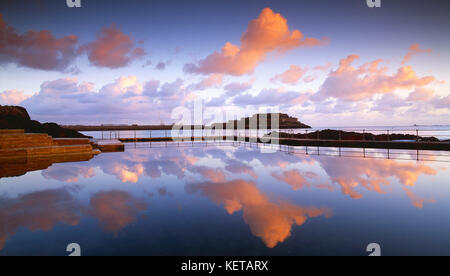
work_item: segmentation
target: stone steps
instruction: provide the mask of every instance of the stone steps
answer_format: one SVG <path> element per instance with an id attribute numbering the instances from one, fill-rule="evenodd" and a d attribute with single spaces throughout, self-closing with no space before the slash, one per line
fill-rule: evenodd
<path id="1" fill-rule="evenodd" d="M 48 137 L 50 136 L 48 134 L 34 133 L 21 133 L 23 134 L 17 133 L 13 133 L 9 134 L 1 134 L 0 136 L 0 140 L 15 139 L 36 139 Z"/>
<path id="2" fill-rule="evenodd" d="M 9 149 L 22 148 L 41 147 L 50 147 L 56 145 L 52 142 L 54 141 L 36 141 L 30 142 L 18 141 L 16 142 L 15 142 L 0 144 L 0 149 Z"/>
<path id="3" fill-rule="evenodd" d="M 29 147 L 49 147 L 54 145 L 53 139 L 45 134 L 8 134 L 6 135 L 0 135 L 0 149 L 28 148 Z"/>
<path id="4" fill-rule="evenodd" d="M 59 146 L 76 145 L 90 144 L 90 140 L 86 138 L 57 138 L 53 139 L 54 144 Z"/>
<path id="5" fill-rule="evenodd" d="M 58 146 L 40 147 L 26 148 L 4 149 L 0 149 L 0 158 L 16 158 L 18 159 L 23 158 L 44 156 L 63 155 L 67 154 L 88 153 L 93 153 L 93 149 L 91 145 L 70 145 L 68 146 Z"/>
<path id="6" fill-rule="evenodd" d="M 33 158 L 49 157 L 69 155 L 80 154 L 95 155 L 99 153 L 98 150 L 94 150 L 90 140 L 85 138 L 79 139 L 54 139 L 46 134 L 32 134 L 26 133 L 22 130 L 0 130 L 0 160 L 7 160 L 12 159 L 17 160 Z"/>

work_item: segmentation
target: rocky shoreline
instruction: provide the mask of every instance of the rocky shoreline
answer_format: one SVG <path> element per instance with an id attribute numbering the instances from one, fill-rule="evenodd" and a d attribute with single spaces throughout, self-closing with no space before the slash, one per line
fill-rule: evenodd
<path id="1" fill-rule="evenodd" d="M 55 123 L 41 123 L 37 121 L 31 119 L 26 109 L 22 107 L 18 106 L 0 106 L 0 129 L 23 129 L 27 133 L 44 133 L 54 138 L 91 138 L 80 133 L 76 131 L 64 128 Z"/>
<path id="2" fill-rule="evenodd" d="M 440 140 L 434 137 L 424 137 L 415 135 L 405 134 L 382 134 L 378 135 L 370 133 L 349 132 L 345 131 L 327 129 L 303 134 L 292 134 L 281 132 L 272 132 L 273 136 L 284 138 L 306 139 L 325 140 L 337 140 L 360 141 L 402 141 L 400 140 L 409 141 L 432 142 L 441 142 Z"/>

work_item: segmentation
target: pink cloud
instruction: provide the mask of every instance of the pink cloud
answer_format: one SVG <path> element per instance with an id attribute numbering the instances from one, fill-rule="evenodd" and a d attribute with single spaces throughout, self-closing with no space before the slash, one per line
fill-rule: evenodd
<path id="1" fill-rule="evenodd" d="M 304 80 L 305 81 L 303 82 L 310 83 L 316 80 L 316 77 L 312 76 L 306 76 Z"/>
<path id="2" fill-rule="evenodd" d="M 417 89 L 410 93 L 410 94 L 407 100 L 409 101 L 418 102 L 427 101 L 431 99 L 434 96 L 435 92 L 433 89 L 417 88 Z"/>
<path id="3" fill-rule="evenodd" d="M 134 40 L 114 26 L 111 27 L 102 29 L 97 36 L 97 40 L 82 47 L 81 51 L 86 51 L 88 54 L 88 58 L 93 65 L 98 67 L 117 68 L 126 66 L 136 59 L 137 59 L 145 55 L 145 49 L 136 47 Z"/>
<path id="4" fill-rule="evenodd" d="M 23 91 L 12 90 L 8 90 L 10 91 L 7 91 L 0 93 L 0 104 L 5 105 L 17 105 L 24 101 L 25 100 L 31 96 L 25 95 Z"/>
<path id="5" fill-rule="evenodd" d="M 309 95 L 302 93 L 294 91 L 285 91 L 282 89 L 263 89 L 258 95 L 254 96 L 250 94 L 245 94 L 238 96 L 233 99 L 233 103 L 240 106 L 251 105 L 294 105 L 303 103 L 308 100 Z"/>
<path id="6" fill-rule="evenodd" d="M 330 63 L 328 63 L 324 65 L 319 65 L 314 67 L 313 70 L 320 71 L 329 71 L 331 69 L 332 65 L 331 61 Z"/>
<path id="7" fill-rule="evenodd" d="M 407 62 L 411 60 L 411 58 L 415 56 L 416 55 L 423 53 L 430 53 L 433 51 L 430 49 L 420 49 L 420 45 L 418 44 L 414 44 L 409 47 L 408 52 L 405 56 L 402 61 L 402 64 L 406 64 Z"/>
<path id="8" fill-rule="evenodd" d="M 435 81 L 434 76 L 418 77 L 411 66 L 404 66 L 399 68 L 395 74 L 389 76 L 387 67 L 380 67 L 381 59 L 366 63 L 358 67 L 354 67 L 352 64 L 361 57 L 357 55 L 351 55 L 346 58 L 341 60 L 339 68 L 335 71 L 331 72 L 326 80 L 317 94 L 312 97 L 316 100 L 323 100 L 330 97 L 340 99 L 347 101 L 358 101 L 371 98 L 377 94 L 384 94 L 391 93 L 397 90 L 404 89 L 413 89 L 423 87 Z"/>
<path id="9" fill-rule="evenodd" d="M 23 34 L 18 34 L 15 29 L 7 24 L 3 18 L 2 14 L 0 14 L 0 63 L 14 63 L 21 66 L 37 69 L 46 70 L 66 70 L 72 62 L 77 56 L 76 46 L 78 42 L 77 36 L 71 35 L 61 38 L 55 38 L 51 32 L 47 30 L 36 31 L 30 30 Z"/>
<path id="10" fill-rule="evenodd" d="M 282 83 L 294 85 L 298 83 L 308 70 L 307 68 L 302 68 L 298 66 L 294 65 L 291 65 L 289 69 L 283 73 L 279 74 L 272 78 L 272 81 L 281 81 Z"/>
<path id="11" fill-rule="evenodd" d="M 252 88 L 253 82 L 254 84 L 255 79 L 253 78 L 252 80 L 245 82 L 235 82 L 227 84 L 224 88 L 226 92 L 226 95 L 230 97 L 235 96 L 248 90 Z"/>
<path id="12" fill-rule="evenodd" d="M 223 83 L 224 77 L 222 74 L 211 74 L 211 75 L 203 79 L 197 84 L 196 84 L 194 88 L 198 90 L 203 90 L 211 88 L 217 88 L 221 87 Z"/>
<path id="13" fill-rule="evenodd" d="M 161 84 L 157 81 L 151 80 L 147 82 L 140 81 L 134 76 L 120 77 L 113 82 L 105 85 L 99 89 L 95 89 L 93 83 L 80 82 L 75 78 L 67 78 L 44 82 L 41 86 L 40 91 L 21 103 L 29 112 L 31 117 L 39 121 L 48 121 L 66 124 L 88 123 L 93 124 L 115 123 L 134 124 L 159 124 L 161 119 L 167 122 L 173 122 L 171 115 L 172 110 L 192 100 L 193 95 L 185 88 L 183 80 L 179 79 L 171 82 Z"/>
<path id="14" fill-rule="evenodd" d="M 303 33 L 298 30 L 289 30 L 287 20 L 278 13 L 274 13 L 270 8 L 265 8 L 258 17 L 250 22 L 246 31 L 242 36 L 240 46 L 227 42 L 220 52 L 215 52 L 199 62 L 198 64 L 186 64 L 184 68 L 185 72 L 203 74 L 218 73 L 238 76 L 252 73 L 258 64 L 262 62 L 270 52 L 274 52 L 283 53 L 298 47 L 312 47 L 325 44 L 327 40 L 305 37 Z"/>

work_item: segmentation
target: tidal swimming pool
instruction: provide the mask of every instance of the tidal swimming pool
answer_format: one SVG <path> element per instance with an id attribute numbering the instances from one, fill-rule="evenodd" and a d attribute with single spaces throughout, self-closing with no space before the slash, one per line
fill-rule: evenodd
<path id="1" fill-rule="evenodd" d="M 273 149 L 226 144 L 193 145 L 187 144 L 168 146 L 129 145 L 123 153 L 101 154 L 88 161 L 54 164 L 47 169 L 29 172 L 22 176 L 0 178 L 0 255 L 67 255 L 66 246 L 74 242 L 80 245 L 82 255 L 227 255 L 368 255 L 366 248 L 369 243 L 379 243 L 383 255 L 450 255 L 450 162 L 435 161 L 431 154 L 426 161 L 415 161 L 414 153 L 406 152 L 399 156 L 406 160 L 388 159 L 384 156 L 363 157 L 359 156 L 341 157 L 277 151 Z"/>

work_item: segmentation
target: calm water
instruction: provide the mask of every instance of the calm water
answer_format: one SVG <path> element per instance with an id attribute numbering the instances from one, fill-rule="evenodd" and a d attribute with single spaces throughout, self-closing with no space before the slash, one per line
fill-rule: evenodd
<path id="1" fill-rule="evenodd" d="M 70 243 L 80 243 L 83 255 L 367 255 L 365 248 L 370 242 L 380 243 L 384 255 L 407 255 L 450 254 L 450 162 L 416 161 L 415 152 L 400 152 L 395 156 L 406 160 L 385 159 L 383 153 L 374 153 L 372 157 L 380 158 L 342 157 L 307 155 L 300 149 L 295 154 L 241 145 L 209 145 L 187 143 L 179 146 L 172 144 L 166 149 L 164 144 L 145 144 L 129 145 L 125 153 L 102 154 L 86 162 L 54 164 L 46 170 L 30 172 L 21 177 L 0 178 L 0 255 L 66 255 L 65 248 Z M 428 160 L 434 160 L 433 155 L 427 155 Z"/>
<path id="2" fill-rule="evenodd" d="M 148 131 L 101 131 L 83 132 L 83 134 L 99 139 L 135 138 L 164 137 L 189 137 L 193 135 L 197 137 L 206 136 L 235 135 L 256 137 L 262 137 L 271 131 L 267 130 L 240 130 L 236 131 L 232 130 L 213 130 L 207 129 L 205 130 L 194 130 L 193 132 L 190 130 L 174 130 L 162 131 L 158 130 Z M 418 134 L 423 137 L 434 137 L 441 140 L 450 140 L 450 126 L 384 126 L 348 127 L 324 127 L 308 129 L 282 130 L 282 132 L 299 133 L 314 132 L 318 130 L 332 129 L 336 130 L 372 133 L 376 135 L 390 133 L 416 135 Z"/>

